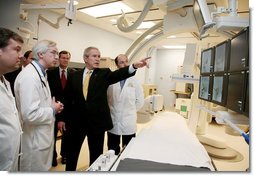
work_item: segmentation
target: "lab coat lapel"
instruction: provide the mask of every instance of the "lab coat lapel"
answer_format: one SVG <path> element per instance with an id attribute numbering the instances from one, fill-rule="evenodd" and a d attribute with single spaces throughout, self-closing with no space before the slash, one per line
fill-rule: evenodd
<path id="1" fill-rule="evenodd" d="M 127 84 L 128 86 L 129 80 L 130 79 L 126 79 L 124 84 L 122 88 L 122 90 L 120 84 L 120 81 L 119 84 L 120 90 L 121 88 L 120 95 L 120 99 L 123 95 L 124 93 L 124 89 L 125 91 Z"/>
<path id="2" fill-rule="evenodd" d="M 0 81 L 0 95 L 2 91 L 4 93 L 5 93 L 11 101 L 13 104 L 13 112 L 16 112 L 17 111 L 16 107 L 15 98 L 12 93 L 10 85 L 8 81 L 4 78 L 6 83 L 6 86 L 5 85 L 5 84 Z M 19 119 L 21 123 L 21 119 L 19 117 Z M 6 87 L 7 86 L 7 89 Z"/>
<path id="3" fill-rule="evenodd" d="M 46 77 L 48 76 L 46 74 L 44 77 L 44 75 L 41 70 L 41 69 L 37 63 L 33 61 L 33 63 L 39 73 L 38 77 L 39 75 L 41 77 L 41 81 L 45 82 L 44 83 L 45 84 L 42 83 L 40 84 L 43 84 L 43 90 L 46 96 L 50 96 L 48 95 L 52 96 L 50 95 L 51 93 L 49 87 L 49 85 Z"/>
<path id="4" fill-rule="evenodd" d="M 4 77 L 5 80 L 4 81 L 6 82 L 6 86 L 5 85 L 5 84 L 0 81 L 0 87 L 3 91 L 4 93 L 5 91 L 8 96 L 13 98 L 12 91 L 11 93 L 11 88 L 9 83 Z M 7 89 L 6 87 L 7 86 Z"/>

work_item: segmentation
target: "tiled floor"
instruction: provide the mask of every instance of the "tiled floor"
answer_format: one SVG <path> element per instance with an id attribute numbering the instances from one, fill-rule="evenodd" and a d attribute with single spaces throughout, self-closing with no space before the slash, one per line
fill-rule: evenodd
<path id="1" fill-rule="evenodd" d="M 245 171 L 250 167 L 249 164 L 249 158 L 250 160 L 249 151 L 249 145 L 246 144 L 244 140 L 241 136 L 235 136 L 229 135 L 225 133 L 225 127 L 222 125 L 218 125 L 214 123 L 210 123 L 212 124 L 209 124 L 207 130 L 207 134 L 211 134 L 217 136 L 221 136 L 219 137 L 225 139 L 227 145 L 231 147 L 233 149 L 241 153 L 243 157 L 243 160 L 239 162 L 235 162 L 228 160 L 220 160 L 214 159 L 213 161 L 218 171 Z M 83 144 L 79 158 L 77 169 L 78 171 L 79 169 L 86 170 L 83 168 L 88 168 L 88 161 L 89 157 L 88 152 L 87 140 L 85 140 Z M 61 165 L 61 159 L 59 158 L 58 166 L 56 167 L 52 167 L 50 171 L 65 171 L 65 165 Z M 149 125 L 151 121 L 150 121 L 146 123 L 138 123 L 138 132 L 143 128 L 149 126 Z M 57 150 L 60 154 L 59 149 L 61 144 L 61 140 L 57 140 Z M 104 148 L 105 152 L 107 150 L 106 141 L 107 141 L 107 137 L 105 134 L 105 139 Z"/>

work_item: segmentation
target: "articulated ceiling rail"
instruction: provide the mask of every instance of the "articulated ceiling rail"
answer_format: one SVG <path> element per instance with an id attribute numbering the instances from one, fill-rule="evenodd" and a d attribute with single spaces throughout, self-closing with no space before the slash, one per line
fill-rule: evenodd
<path id="1" fill-rule="evenodd" d="M 135 52 L 134 50 L 130 56 L 129 55 L 129 60 L 132 61 L 137 55 L 137 53 L 138 55 L 140 51 L 144 48 L 150 43 L 155 40 L 163 36 L 164 35 L 163 31 L 158 31 L 160 32 L 157 32 L 154 36 L 147 40 L 142 43 L 140 43 L 140 44 L 135 50 Z"/>
<path id="2" fill-rule="evenodd" d="M 143 21 L 145 17 L 149 11 L 153 4 L 153 1 L 152 0 L 148 0 L 142 12 L 139 17 L 132 25 L 128 26 L 127 21 L 125 18 L 125 14 L 123 12 L 123 14 L 117 21 L 117 25 L 118 29 L 122 31 L 123 32 L 130 32 L 137 29 L 137 28 Z"/>
<path id="3" fill-rule="evenodd" d="M 149 29 L 144 33 L 137 39 L 134 41 L 134 42 L 129 48 L 126 52 L 125 54 L 128 56 L 130 56 L 130 55 L 138 44 L 140 44 L 141 41 L 145 39 L 145 37 L 152 33 L 154 31 L 162 27 L 163 25 L 163 21 L 162 21 L 158 23 L 154 26 Z"/>

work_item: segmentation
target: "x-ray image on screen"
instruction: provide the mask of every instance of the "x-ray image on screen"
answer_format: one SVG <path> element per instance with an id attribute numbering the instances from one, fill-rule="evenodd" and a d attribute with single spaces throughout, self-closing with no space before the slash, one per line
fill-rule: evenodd
<path id="1" fill-rule="evenodd" d="M 208 50 L 206 50 L 202 52 L 201 65 L 201 73 L 209 73 L 210 71 L 211 60 L 212 54 L 212 50 L 210 49 Z"/>
<path id="2" fill-rule="evenodd" d="M 203 99 L 209 100 L 209 76 L 205 76 L 207 77 L 201 77 L 200 84 L 200 88 L 199 97 Z"/>
<path id="3" fill-rule="evenodd" d="M 223 84 L 223 76 L 215 76 L 213 80 L 213 88 L 212 92 L 213 90 L 212 99 L 213 101 L 220 102 L 221 104 L 222 100 L 222 96 Z"/>
<path id="4" fill-rule="evenodd" d="M 214 71 L 216 72 L 221 71 L 225 71 L 225 67 L 226 51 L 227 51 L 226 48 L 226 43 L 224 43 L 220 45 L 215 47 L 215 54 L 214 67 Z"/>

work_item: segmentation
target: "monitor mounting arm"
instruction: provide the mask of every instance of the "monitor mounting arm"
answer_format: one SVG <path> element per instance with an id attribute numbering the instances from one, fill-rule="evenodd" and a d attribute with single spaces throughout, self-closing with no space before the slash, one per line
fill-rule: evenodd
<path id="1" fill-rule="evenodd" d="M 24 20 L 25 18 L 26 20 L 27 12 L 26 10 L 37 9 L 65 9 L 65 16 L 68 20 L 68 21 L 67 25 L 72 24 L 72 20 L 75 20 L 76 16 L 76 7 L 74 4 L 74 0 L 70 0 L 70 2 L 68 3 L 64 3 L 46 4 L 21 4 L 20 7 L 20 13 Z M 55 24 L 51 22 L 45 18 L 40 18 L 40 20 L 42 20 L 49 24 L 50 25 L 55 28 L 58 28 L 59 26 L 59 18 L 58 20 L 56 24 Z M 47 20 L 44 20 L 45 19 Z"/>

